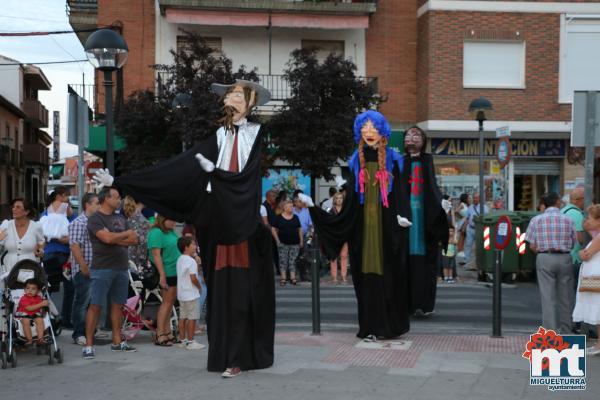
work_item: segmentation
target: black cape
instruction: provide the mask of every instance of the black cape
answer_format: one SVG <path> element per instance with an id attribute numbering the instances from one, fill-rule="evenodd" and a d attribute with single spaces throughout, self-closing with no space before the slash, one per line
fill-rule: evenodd
<path id="1" fill-rule="evenodd" d="M 204 172 L 195 158 L 197 152 L 216 163 L 218 156 L 216 134 L 197 144 L 189 150 L 163 163 L 126 176 L 115 178 L 115 186 L 170 219 L 187 222 L 195 225 L 203 263 L 203 269 L 208 289 L 207 306 L 207 327 L 209 344 L 208 357 L 208 371 L 220 372 L 230 367 L 238 367 L 243 370 L 266 368 L 273 364 L 274 352 L 275 296 L 271 236 L 260 220 L 261 185 L 260 162 L 261 134 L 258 135 L 244 170 L 238 173 L 216 169 L 211 173 Z M 248 240 L 250 268 L 228 267 L 215 271 L 216 245 L 236 244 Z M 210 180 L 211 193 L 205 191 Z"/>
<path id="2" fill-rule="evenodd" d="M 355 180 L 353 175 L 345 186 L 346 195 L 342 209 L 337 215 L 332 215 L 317 207 L 310 208 L 313 223 L 323 250 L 330 259 L 337 257 L 344 243 L 348 243 L 349 255 L 353 282 L 358 305 L 359 330 L 356 336 L 363 338 L 369 335 L 386 338 L 394 338 L 409 331 L 408 292 L 405 264 L 399 261 L 403 259 L 401 242 L 403 229 L 397 224 L 398 205 L 400 193 L 398 184 L 400 176 L 398 166 L 394 163 L 393 174 L 393 190 L 388 194 L 389 208 L 382 207 L 383 271 L 383 275 L 361 272 L 363 244 L 362 238 L 363 222 L 363 207 L 360 203 L 359 196 L 355 191 Z M 365 159 L 369 161 L 377 161 L 377 153 L 365 148 Z"/>
<path id="3" fill-rule="evenodd" d="M 410 182 L 411 170 L 411 161 L 421 160 L 424 181 L 423 185 L 424 197 L 426 254 L 422 256 L 418 255 L 408 255 L 409 242 L 408 229 L 403 231 L 403 252 L 408 269 L 410 292 L 410 305 L 409 310 L 411 314 L 419 309 L 426 313 L 434 310 L 437 285 L 437 274 L 440 252 L 440 248 L 446 248 L 448 243 L 448 222 L 446 214 L 441 206 L 442 196 L 437 184 L 433 162 L 433 157 L 426 153 L 418 157 L 405 156 L 400 188 L 400 215 L 412 221 L 412 214 L 410 206 L 410 200 L 411 186 Z"/>

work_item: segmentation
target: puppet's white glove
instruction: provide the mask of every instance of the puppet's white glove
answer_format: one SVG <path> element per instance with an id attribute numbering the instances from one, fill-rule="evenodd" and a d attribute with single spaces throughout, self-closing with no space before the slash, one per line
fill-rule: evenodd
<path id="1" fill-rule="evenodd" d="M 113 185 L 114 180 L 113 176 L 111 176 L 108 169 L 98 169 L 95 173 L 93 177 L 93 180 L 97 183 L 99 191 L 100 190 L 105 186 L 109 187 Z"/>
<path id="2" fill-rule="evenodd" d="M 443 199 L 441 203 L 441 206 L 447 214 L 451 209 L 452 207 L 452 204 L 450 200 Z"/>
<path id="3" fill-rule="evenodd" d="M 338 189 L 341 189 L 343 186 L 347 181 L 340 176 L 338 175 L 336 175 L 335 178 L 334 177 Z"/>
<path id="4" fill-rule="evenodd" d="M 397 220 L 399 225 L 402 227 L 406 228 L 412 226 L 412 223 L 406 218 L 399 215 L 397 215 Z"/>
<path id="5" fill-rule="evenodd" d="M 314 203 L 311 197 L 305 194 L 299 192 L 298 197 L 300 200 L 301 201 L 306 204 L 307 207 L 314 207 Z"/>
<path id="6" fill-rule="evenodd" d="M 215 169 L 215 164 L 211 161 L 206 158 L 200 153 L 196 153 L 195 157 L 198 161 L 203 170 L 210 173 L 211 172 Z"/>

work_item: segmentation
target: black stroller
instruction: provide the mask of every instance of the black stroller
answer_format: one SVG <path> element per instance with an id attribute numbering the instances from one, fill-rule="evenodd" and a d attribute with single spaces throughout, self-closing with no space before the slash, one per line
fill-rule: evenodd
<path id="1" fill-rule="evenodd" d="M 6 329 L 0 328 L 2 339 L 0 346 L 1 364 L 2 369 L 6 369 L 9 363 L 13 368 L 17 366 L 17 357 L 16 348 L 24 347 L 26 342 L 23 336 L 22 323 L 31 323 L 28 319 L 19 320 L 15 315 L 19 301 L 23 295 L 26 280 L 34 278 L 43 285 L 41 291 L 43 297 L 49 301 L 49 306 L 44 309 L 44 338 L 37 338 L 42 340 L 43 344 L 36 346 L 37 355 L 44 353 L 48 356 L 48 362 L 51 366 L 54 362 L 63 363 L 63 354 L 56 341 L 56 336 L 61 332 L 61 323 L 58 311 L 50 299 L 48 293 L 48 284 L 45 273 L 41 265 L 33 260 L 20 260 L 11 270 L 5 280 L 5 291 L 3 297 L 6 325 Z M 32 328 L 32 334 L 37 335 L 36 331 Z"/>

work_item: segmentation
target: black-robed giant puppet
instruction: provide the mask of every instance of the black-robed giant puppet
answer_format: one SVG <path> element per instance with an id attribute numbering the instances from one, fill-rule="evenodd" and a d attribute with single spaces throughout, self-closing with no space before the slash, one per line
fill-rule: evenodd
<path id="1" fill-rule="evenodd" d="M 241 370 L 265 368 L 273 364 L 275 313 L 274 277 L 270 233 L 261 222 L 259 214 L 261 195 L 260 153 L 261 141 L 260 125 L 246 121 L 246 116 L 253 107 L 267 103 L 271 95 L 266 89 L 253 82 L 239 80 L 233 85 L 213 84 L 212 91 L 223 96 L 225 115 L 221 121 L 224 125 L 212 136 L 185 152 L 164 163 L 127 176 L 114 178 L 102 170 L 95 179 L 105 185 L 114 185 L 168 218 L 178 221 L 185 221 L 196 226 L 208 291 L 207 327 L 209 344 L 208 357 L 208 371 L 223 372 L 224 377 L 236 376 Z"/>
<path id="2" fill-rule="evenodd" d="M 400 178 L 403 166 L 403 157 L 386 145 L 391 133 L 390 127 L 383 115 L 375 111 L 366 111 L 355 118 L 354 133 L 358 148 L 348 163 L 352 174 L 350 182 L 346 183 L 339 177 L 335 177 L 339 185 L 345 185 L 346 197 L 341 212 L 336 215 L 332 215 L 314 206 L 308 196 L 301 197 L 310 207 L 311 217 L 321 243 L 328 256 L 332 259 L 337 256 L 344 243 L 348 242 L 349 253 L 353 282 L 358 304 L 359 331 L 357 336 L 369 340 L 397 337 L 407 332 L 409 328 L 407 270 L 402 262 L 402 231 L 411 223 L 400 217 Z"/>
<path id="3" fill-rule="evenodd" d="M 403 245 L 406 249 L 406 259 L 409 277 L 410 297 L 410 312 L 418 316 L 424 316 L 433 311 L 435 304 L 438 260 L 440 246 L 446 248 L 448 241 L 448 222 L 446 214 L 442 206 L 442 197 L 437 184 L 432 155 L 423 152 L 426 144 L 426 134 L 419 128 L 414 126 L 407 129 L 404 139 L 405 154 L 401 179 L 399 183 L 400 191 L 400 215 L 411 221 L 412 225 L 408 230 L 404 232 Z"/>

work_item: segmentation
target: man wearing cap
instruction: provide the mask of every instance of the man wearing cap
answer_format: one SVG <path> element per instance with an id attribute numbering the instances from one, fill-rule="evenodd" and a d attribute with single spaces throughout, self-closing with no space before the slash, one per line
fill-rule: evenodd
<path id="1" fill-rule="evenodd" d="M 261 140 L 260 124 L 248 122 L 246 117 L 253 107 L 264 104 L 270 100 L 270 92 L 254 82 L 238 80 L 232 85 L 212 84 L 212 91 L 223 98 L 223 110 L 222 125 L 214 135 L 195 145 L 189 150 L 164 163 L 127 176 L 114 178 L 100 170 L 95 179 L 101 184 L 116 186 L 166 217 L 178 221 L 184 221 L 195 225 L 208 289 L 207 326 L 209 345 L 208 370 L 221 373 L 226 378 L 238 376 L 243 370 L 266 368 L 273 364 L 275 302 L 271 236 L 267 228 L 263 225 L 259 214 L 261 198 L 260 149 Z"/>

